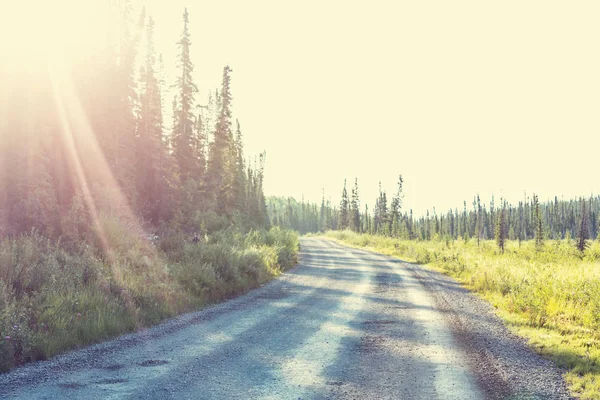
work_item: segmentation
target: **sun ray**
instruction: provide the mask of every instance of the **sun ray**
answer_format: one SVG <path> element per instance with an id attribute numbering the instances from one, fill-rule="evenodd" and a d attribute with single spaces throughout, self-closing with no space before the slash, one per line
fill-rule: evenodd
<path id="1" fill-rule="evenodd" d="M 133 230 L 141 234 L 143 230 L 135 214 L 132 210 L 127 197 L 123 193 L 107 161 L 74 87 L 73 83 L 67 72 L 67 68 L 59 63 L 53 63 L 48 66 L 49 77 L 52 87 L 52 94 L 60 126 L 60 138 L 67 155 L 69 165 L 78 188 L 82 194 L 94 228 L 98 236 L 104 251 L 108 254 L 110 247 L 110 242 L 102 225 L 101 216 L 102 210 L 98 205 L 93 192 L 93 185 L 98 184 L 115 196 L 111 200 L 121 215 L 114 216 L 133 224 Z"/>

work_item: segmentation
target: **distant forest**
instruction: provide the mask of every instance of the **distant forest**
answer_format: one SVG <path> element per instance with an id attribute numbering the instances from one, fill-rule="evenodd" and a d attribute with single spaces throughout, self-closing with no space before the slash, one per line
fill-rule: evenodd
<path id="1" fill-rule="evenodd" d="M 599 229 L 600 196 L 566 200 L 556 198 L 541 203 L 535 194 L 530 197 L 526 195 L 518 204 L 510 204 L 502 199 L 496 200 L 493 196 L 486 205 L 477 194 L 471 201 L 463 201 L 463 207 L 441 213 L 434 209 L 421 216 L 414 216 L 412 210 L 403 210 L 403 179 L 400 175 L 396 192 L 391 197 L 379 186 L 379 196 L 373 201 L 374 206 L 371 210 L 367 204 L 361 206 L 358 183 L 356 179 L 350 192 L 345 181 L 340 204 L 333 204 L 323 196 L 321 204 L 299 201 L 293 198 L 271 197 L 267 199 L 267 207 L 270 219 L 274 225 L 295 229 L 302 233 L 349 229 L 356 232 L 376 234 L 406 239 L 428 240 L 438 238 L 466 239 L 477 238 L 484 240 L 493 239 L 501 236 L 511 240 L 529 240 L 537 237 L 551 239 L 579 238 L 583 229 L 584 239 L 594 239 L 598 237 Z M 541 235 L 536 235 L 540 230 L 539 221 L 541 221 Z"/>

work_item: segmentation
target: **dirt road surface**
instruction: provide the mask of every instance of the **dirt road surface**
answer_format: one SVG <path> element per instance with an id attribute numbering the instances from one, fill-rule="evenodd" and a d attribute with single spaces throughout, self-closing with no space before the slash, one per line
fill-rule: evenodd
<path id="1" fill-rule="evenodd" d="M 51 361 L 29 365 L 0 376 L 0 398 L 35 399 L 382 399 L 570 399 L 559 370 L 528 349 L 523 340 L 509 333 L 486 303 L 462 288 L 452 279 L 417 266 L 365 251 L 348 248 L 325 239 L 303 238 L 300 265 L 279 278 L 246 295 L 196 313 L 187 314 L 150 329 L 58 357 Z"/>

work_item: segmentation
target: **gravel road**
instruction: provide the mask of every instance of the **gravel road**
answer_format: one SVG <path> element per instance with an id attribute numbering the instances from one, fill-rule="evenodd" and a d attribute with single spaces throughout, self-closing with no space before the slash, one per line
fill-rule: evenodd
<path id="1" fill-rule="evenodd" d="M 509 333 L 486 303 L 463 289 L 452 279 L 394 259 L 362 250 L 351 249 L 324 239 L 303 238 L 300 264 L 279 278 L 248 294 L 199 312 L 187 314 L 152 328 L 58 357 L 51 361 L 31 364 L 0 376 L 0 398 L 39 399 L 312 399 L 570 399 L 559 370 L 528 349 L 524 341 Z"/>

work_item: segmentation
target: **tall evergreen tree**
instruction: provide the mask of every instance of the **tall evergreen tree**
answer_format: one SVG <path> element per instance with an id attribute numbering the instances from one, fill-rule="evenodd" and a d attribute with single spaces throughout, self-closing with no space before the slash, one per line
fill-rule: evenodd
<path id="1" fill-rule="evenodd" d="M 581 252 L 585 251 L 587 246 L 587 242 L 586 242 L 589 237 L 589 218 L 585 198 L 580 198 L 581 208 L 581 219 L 579 233 L 579 238 L 578 242 L 577 247 Z"/>
<path id="2" fill-rule="evenodd" d="M 324 189 L 323 190 L 322 199 L 321 203 L 319 216 L 320 220 L 319 227 L 319 231 L 324 232 L 328 229 L 326 223 L 327 214 L 326 207 Z"/>
<path id="3" fill-rule="evenodd" d="M 479 248 L 483 232 L 483 228 L 482 209 L 479 194 L 477 194 L 476 199 L 476 226 L 475 230 L 477 238 L 477 243 Z"/>
<path id="4" fill-rule="evenodd" d="M 204 119 L 202 112 L 200 112 L 196 115 L 195 134 L 193 141 L 194 151 L 194 156 L 196 160 L 196 164 L 197 168 L 194 177 L 198 182 L 203 182 L 205 176 L 206 170 L 207 158 L 208 128 Z"/>
<path id="5" fill-rule="evenodd" d="M 495 227 L 495 238 L 498 246 L 502 254 L 504 255 L 507 232 L 507 220 L 506 207 L 505 203 L 501 200 L 502 207 L 497 213 L 497 219 Z"/>
<path id="6" fill-rule="evenodd" d="M 352 191 L 350 206 L 350 217 L 349 215 L 350 223 L 350 227 L 353 231 L 357 232 L 361 231 L 360 204 L 358 182 L 357 178 L 355 178 L 355 182 Z"/>
<path id="7" fill-rule="evenodd" d="M 379 234 L 387 235 L 389 233 L 388 228 L 389 217 L 388 213 L 387 198 L 386 192 L 382 190 L 381 183 L 379 181 L 379 197 L 376 199 L 374 211 L 374 231 Z"/>
<path id="8" fill-rule="evenodd" d="M 401 224 L 400 223 L 402 202 L 404 197 L 403 190 L 403 179 L 402 175 L 399 175 L 398 184 L 398 188 L 396 193 L 392 200 L 391 205 L 390 231 L 392 235 L 398 237 L 400 233 Z"/>
<path id="9" fill-rule="evenodd" d="M 175 84 L 176 94 L 176 99 L 174 105 L 174 127 L 172 135 L 173 149 L 173 154 L 178 164 L 182 181 L 186 181 L 195 178 L 198 171 L 198 161 L 194 154 L 197 147 L 195 140 L 194 117 L 192 110 L 195 102 L 195 94 L 199 91 L 193 80 L 193 71 L 194 67 L 191 61 L 190 54 L 191 41 L 189 30 L 189 15 L 186 7 L 183 16 L 184 27 L 178 45 L 179 53 L 177 66 L 180 72 Z"/>
<path id="10" fill-rule="evenodd" d="M 235 209 L 242 214 L 246 212 L 245 207 L 246 202 L 245 189 L 247 184 L 246 180 L 242 135 L 240 124 L 236 118 L 236 136 L 233 148 L 234 152 L 233 156 L 235 165 L 235 175 L 233 187 L 234 203 Z"/>
<path id="11" fill-rule="evenodd" d="M 168 149 L 163 137 L 161 93 L 160 83 L 156 70 L 156 56 L 154 48 L 154 21 L 150 16 L 146 28 L 146 54 L 145 61 L 140 74 L 140 114 L 138 122 L 136 141 L 136 184 L 140 209 L 144 216 L 156 225 L 162 220 L 171 216 L 169 209 L 173 207 L 174 198 L 173 194 L 175 174 Z"/>
<path id="12" fill-rule="evenodd" d="M 536 245 L 539 249 L 543 244 L 543 240 L 544 240 L 542 215 L 540 210 L 540 206 L 538 196 L 534 193 L 532 203 L 532 210 L 534 215 L 535 227 L 535 237 Z"/>
<path id="13" fill-rule="evenodd" d="M 341 199 L 340 203 L 339 218 L 339 230 L 343 230 L 348 228 L 350 223 L 349 218 L 350 214 L 349 211 L 349 201 L 348 197 L 346 180 L 344 180 L 344 185 Z"/>
<path id="14" fill-rule="evenodd" d="M 139 105 L 138 93 L 135 76 L 138 47 L 145 19 L 145 9 L 141 14 L 136 28 L 132 34 L 130 30 L 130 20 L 132 7 L 129 0 L 121 3 L 122 10 L 121 31 L 115 76 L 117 80 L 111 90 L 117 101 L 112 106 L 115 112 L 107 118 L 112 124 L 112 144 L 109 148 L 108 162 L 121 188 L 132 203 L 136 196 L 136 178 L 135 173 L 136 169 L 135 150 L 136 119 L 135 115 Z"/>
<path id="15" fill-rule="evenodd" d="M 233 152 L 233 137 L 231 129 L 231 109 L 230 72 L 232 71 L 229 66 L 225 66 L 223 72 L 223 76 L 221 93 L 217 102 L 220 106 L 219 113 L 214 133 L 214 137 L 209 150 L 209 156 L 207 172 L 207 179 L 208 187 L 215 197 L 214 200 L 217 212 L 226 215 L 231 215 L 235 207 L 233 193 L 233 187 L 236 170 L 235 161 L 232 157 Z"/>

